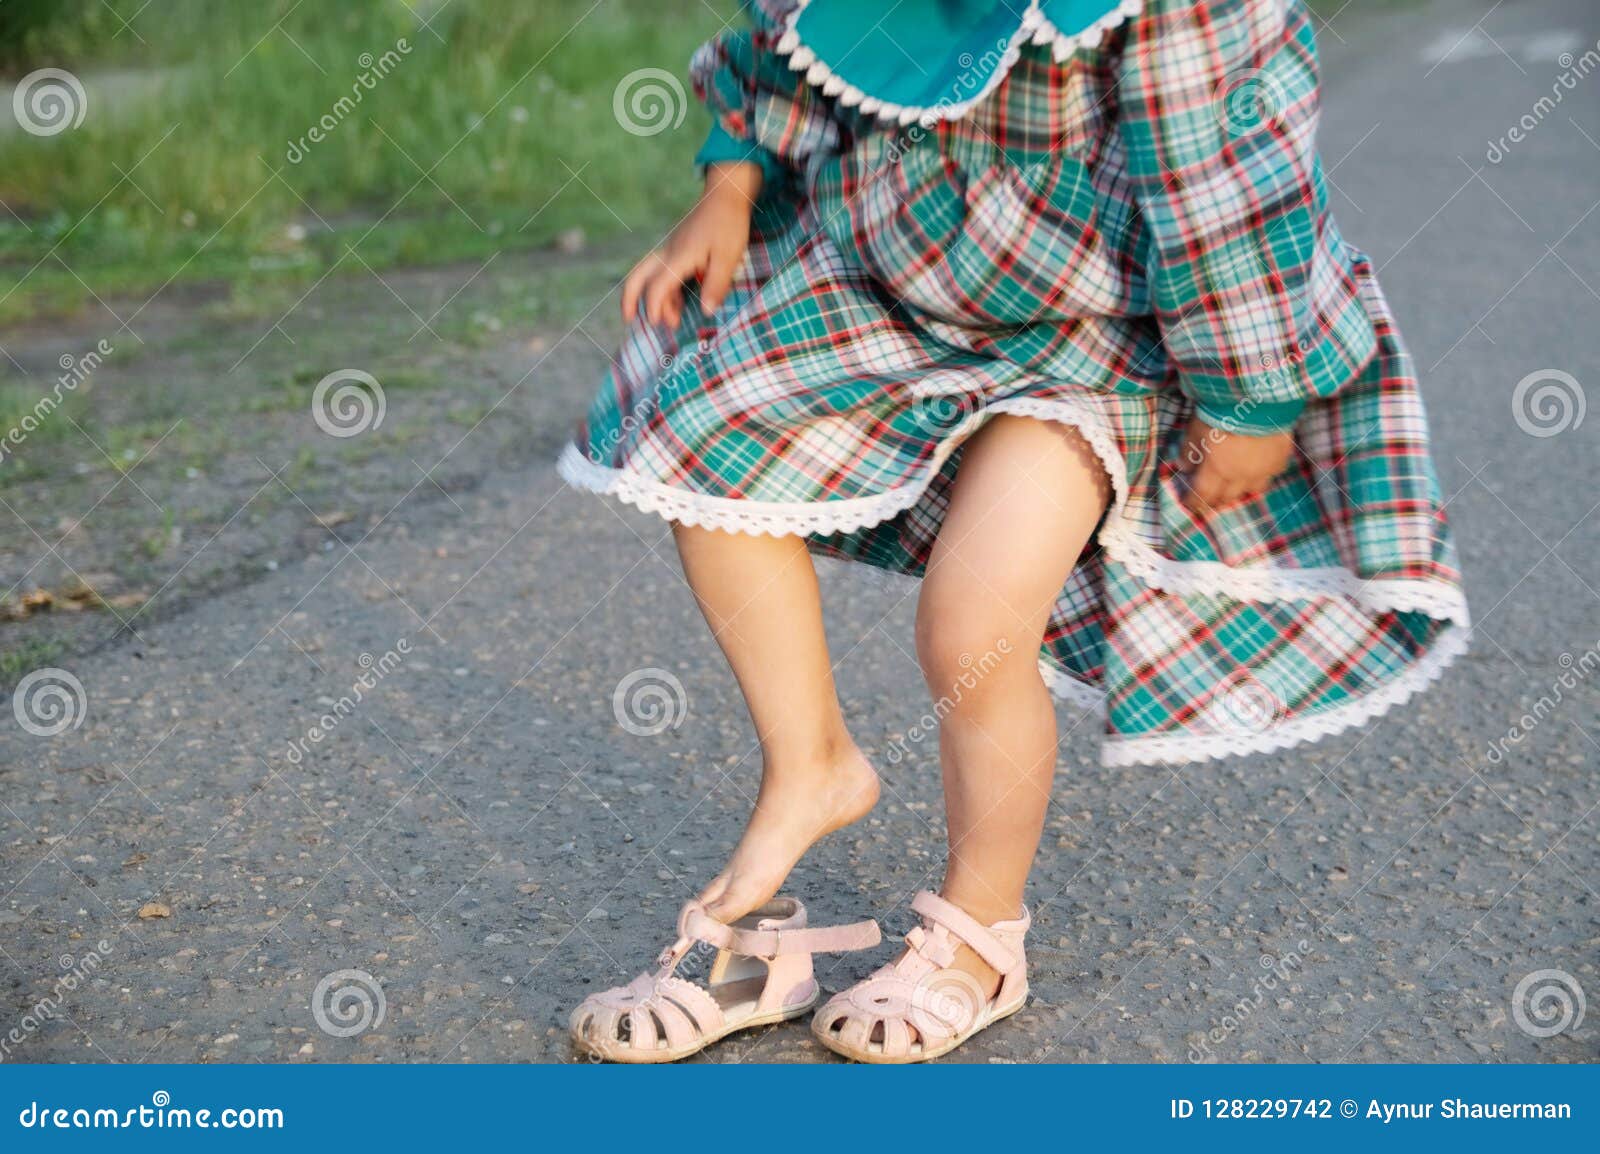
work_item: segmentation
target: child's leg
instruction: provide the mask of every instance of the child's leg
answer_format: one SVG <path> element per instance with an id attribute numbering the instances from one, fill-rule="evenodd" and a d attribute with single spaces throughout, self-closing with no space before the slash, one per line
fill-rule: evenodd
<path id="1" fill-rule="evenodd" d="M 1047 812 L 1056 754 L 1056 722 L 1051 697 L 1036 664 L 1052 606 L 1110 499 L 1109 483 L 1097 458 L 1074 430 L 1054 423 L 1003 415 L 991 421 L 965 447 L 950 506 L 931 559 L 918 610 L 916 645 L 933 698 L 956 702 L 941 724 L 940 738 L 950 851 L 942 895 L 986 925 L 1017 917 Z M 967 950 L 961 967 L 994 982 L 994 974 Z"/>
<path id="2" fill-rule="evenodd" d="M 735 920 L 772 897 L 806 849 L 825 834 L 854 821 L 870 810 L 878 795 L 877 778 L 850 738 L 839 708 L 825 638 L 816 574 L 802 538 L 736 534 L 677 525 L 674 530 L 687 578 L 741 688 L 755 725 L 763 756 L 762 782 L 750 822 L 728 865 L 701 894 L 711 915 L 725 922 Z"/>

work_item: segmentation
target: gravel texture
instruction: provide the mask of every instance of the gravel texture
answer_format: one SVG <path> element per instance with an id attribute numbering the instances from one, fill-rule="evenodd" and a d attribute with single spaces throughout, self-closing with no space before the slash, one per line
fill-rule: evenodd
<path id="1" fill-rule="evenodd" d="M 564 1014 L 588 992 L 637 973 L 665 940 L 678 905 L 720 865 L 754 793 L 758 769 L 747 719 L 682 580 L 663 522 L 565 491 L 548 465 L 505 468 L 485 459 L 474 484 L 356 521 L 333 549 L 299 549 L 253 583 L 203 599 L 70 666 L 85 689 L 81 726 L 48 738 L 0 723 L 0 1041 L 0 1058 L 29 1061 L 572 1061 Z M 1513 387 L 1532 371 L 1556 367 L 1595 387 L 1600 149 L 1592 94 L 1551 115 L 1498 166 L 1483 151 L 1545 93 L 1561 65 L 1532 38 L 1564 31 L 1593 47 L 1600 15 L 1582 0 L 1498 4 L 1482 30 L 1504 49 L 1433 64 L 1429 48 L 1463 36 L 1489 5 L 1477 0 L 1344 20 L 1323 31 L 1330 79 L 1325 149 L 1345 232 L 1375 255 L 1425 375 L 1442 477 L 1460 537 L 1478 626 L 1476 646 L 1431 694 L 1377 722 L 1305 750 L 1179 770 L 1101 770 L 1094 760 L 1094 721 L 1064 712 L 1061 769 L 1033 890 L 1032 1003 L 950 1061 L 1589 1061 L 1597 1057 L 1597 1016 L 1546 1038 L 1521 1028 L 1513 991 L 1532 972 L 1557 969 L 1594 997 L 1600 941 L 1599 686 L 1582 677 L 1503 758 L 1488 750 L 1600 641 L 1596 420 L 1545 438 L 1527 435 L 1513 418 Z M 789 884 L 820 921 L 874 915 L 903 932 L 913 892 L 938 880 L 945 843 L 935 749 L 924 740 L 894 765 L 881 756 L 926 709 L 910 649 L 911 597 L 831 583 L 824 588 L 846 712 L 888 787 L 874 815 L 820 845 Z M 590 389 L 608 339 L 598 326 L 571 336 L 571 362 L 523 381 L 545 415 L 533 438 L 553 451 Z M 619 727 L 612 696 L 626 675 L 649 666 L 669 671 L 684 689 L 676 726 L 651 736 Z M 723 1043 L 703 1060 L 831 1061 L 798 1022 Z M 381 989 L 382 1017 L 345 1036 L 316 989 Z M 318 741 L 292 746 L 349 692 L 372 658 L 374 687 Z M 888 953 L 823 962 L 825 986 L 842 987 Z"/>

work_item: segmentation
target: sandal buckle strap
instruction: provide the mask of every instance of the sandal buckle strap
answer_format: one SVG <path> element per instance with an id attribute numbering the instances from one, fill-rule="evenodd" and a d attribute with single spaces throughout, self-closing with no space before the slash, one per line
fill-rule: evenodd
<path id="1" fill-rule="evenodd" d="M 774 957 L 799 954 L 850 952 L 875 947 L 881 940 L 881 931 L 874 920 L 837 926 L 760 930 L 730 929 L 731 949 L 740 954 L 761 957 Z"/>
<path id="2" fill-rule="evenodd" d="M 830 927 L 754 929 L 737 928 L 715 920 L 698 908 L 685 909 L 683 924 L 684 935 L 740 955 L 767 958 L 797 954 L 850 952 L 875 947 L 881 940 L 881 931 L 876 921 L 870 920 Z"/>
<path id="3" fill-rule="evenodd" d="M 989 928 L 984 926 L 960 908 L 930 891 L 921 891 L 913 898 L 912 909 L 930 922 L 939 925 L 966 944 L 986 962 L 1002 975 L 1010 974 L 1022 963 L 1016 952 L 1000 942 Z"/>

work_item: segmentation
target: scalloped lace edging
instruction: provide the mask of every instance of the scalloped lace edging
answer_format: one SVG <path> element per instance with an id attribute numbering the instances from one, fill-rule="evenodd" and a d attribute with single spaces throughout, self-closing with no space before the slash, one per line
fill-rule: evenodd
<path id="1" fill-rule="evenodd" d="M 1164 557 L 1130 532 L 1125 523 L 1108 524 L 1099 539 L 1109 556 L 1153 588 L 1180 596 L 1223 596 L 1240 601 L 1318 600 L 1348 597 L 1370 612 L 1415 611 L 1462 626 L 1471 625 L 1464 593 L 1457 587 L 1433 579 L 1364 579 L 1345 567 L 1291 570 L 1268 567 L 1256 568 L 1233 567 L 1220 562 L 1186 562 Z"/>
<path id="2" fill-rule="evenodd" d="M 1117 492 L 1098 541 L 1106 553 L 1152 587 L 1178 595 L 1219 595 L 1247 601 L 1351 598 L 1370 611 L 1418 611 L 1450 623 L 1421 658 L 1383 686 L 1347 704 L 1285 722 L 1260 732 L 1107 738 L 1102 747 L 1102 764 L 1108 767 L 1179 764 L 1277 750 L 1329 736 L 1382 715 L 1432 683 L 1470 644 L 1470 619 L 1461 589 L 1435 581 L 1401 580 L 1364 581 L 1345 568 L 1293 571 L 1236 569 L 1217 563 L 1181 562 L 1161 557 L 1123 523 L 1126 477 L 1121 456 L 1103 428 L 1070 419 L 1064 403 L 1020 398 L 992 404 L 986 412 L 1013 412 L 1055 420 L 1077 429 L 1100 457 Z M 940 466 L 938 460 L 914 483 L 874 496 L 830 502 L 758 502 L 686 492 L 624 470 L 594 463 L 570 442 L 557 460 L 559 476 L 575 488 L 615 497 L 644 511 L 686 524 L 754 535 L 829 535 L 854 532 L 897 515 L 920 500 Z M 1080 680 L 1040 658 L 1039 672 L 1054 695 L 1077 707 L 1104 712 L 1104 689 Z M 919 579 L 840 557 L 820 556 L 819 571 L 848 571 L 881 587 L 905 590 Z"/>
<path id="3" fill-rule="evenodd" d="M 945 444 L 964 440 L 970 426 L 981 426 L 991 415 L 1007 413 L 1051 420 L 1076 430 L 1096 453 L 1114 488 L 1113 500 L 1096 539 L 1108 558 L 1154 589 L 1180 596 L 1220 596 L 1241 601 L 1283 601 L 1349 598 L 1369 612 L 1414 611 L 1467 628 L 1471 622 L 1463 590 L 1440 581 L 1416 579 L 1364 579 L 1345 567 L 1302 569 L 1232 567 L 1219 562 L 1188 562 L 1164 557 L 1138 535 L 1126 518 L 1128 499 L 1126 465 L 1109 431 L 1074 412 L 1070 402 L 1023 397 L 993 402 L 951 433 Z M 720 497 L 681 490 L 624 469 L 596 464 L 569 441 L 556 464 L 561 477 L 576 488 L 615 497 L 642 510 L 689 525 L 753 535 L 831 535 L 852 533 L 888 520 L 918 503 L 948 454 L 937 454 L 922 474 L 901 487 L 865 497 L 813 502 L 770 502 Z"/>
<path id="4" fill-rule="evenodd" d="M 838 100 L 846 107 L 858 108 L 862 114 L 908 126 L 917 122 L 928 128 L 938 121 L 960 119 L 990 95 L 1002 83 L 1020 57 L 1023 44 L 1050 44 L 1056 61 L 1066 60 L 1080 47 L 1097 47 L 1107 33 L 1141 13 L 1144 0 L 1122 0 L 1114 9 L 1078 33 L 1063 33 L 1045 17 L 1037 0 L 1032 0 L 1016 32 L 1009 37 L 999 64 L 978 93 L 964 100 L 948 102 L 929 107 L 902 105 L 877 99 L 841 77 L 801 41 L 796 24 L 810 0 L 799 0 L 787 19 L 775 51 L 778 56 L 787 56 L 790 70 L 804 71 L 807 84 Z"/>
<path id="5" fill-rule="evenodd" d="M 1471 638 L 1470 628 L 1454 624 L 1440 633 L 1431 648 L 1390 682 L 1345 705 L 1299 717 L 1255 733 L 1198 734 L 1108 738 L 1101 747 L 1101 764 L 1107 767 L 1186 764 L 1257 753 L 1272 752 L 1328 737 L 1376 718 L 1404 703 L 1438 679 L 1453 661 L 1467 651 Z"/>
<path id="6" fill-rule="evenodd" d="M 1434 644 L 1420 659 L 1389 683 L 1353 702 L 1281 724 L 1257 734 L 1200 734 L 1176 736 L 1105 738 L 1100 758 L 1106 767 L 1182 764 L 1287 748 L 1329 736 L 1387 713 L 1438 679 L 1455 658 L 1465 652 L 1470 641 L 1470 627 L 1454 623 L 1436 638 Z M 842 557 L 826 555 L 813 557 L 820 576 L 846 575 L 874 587 L 904 593 L 919 584 L 919 578 Z M 1106 691 L 1071 674 L 1041 657 L 1038 663 L 1040 673 L 1051 693 L 1071 706 L 1104 715 Z M 1437 619 L 1450 619 L 1445 615 L 1429 613 Z"/>
<path id="7" fill-rule="evenodd" d="M 848 534 L 887 520 L 915 504 L 931 480 L 867 497 L 830 501 L 800 502 L 767 502 L 718 497 L 681 490 L 625 470 L 597 464 L 586 457 L 574 443 L 567 444 L 557 463 L 558 473 L 570 486 L 615 497 L 640 509 L 688 525 L 752 535 L 793 536 Z"/>
<path id="8" fill-rule="evenodd" d="M 722 497 L 679 489 L 625 469 L 598 464 L 587 457 L 574 442 L 567 443 L 556 464 L 560 477 L 574 487 L 615 497 L 646 511 L 686 524 L 754 535 L 828 535 L 853 533 L 896 516 L 919 501 L 954 448 L 992 415 L 1008 413 L 1052 420 L 1074 429 L 1091 445 L 1114 488 L 1113 508 L 1106 519 L 1119 521 L 1128 501 L 1125 463 L 1111 435 L 1103 427 L 1082 419 L 1070 402 L 1015 397 L 992 403 L 970 415 L 942 439 L 941 446 L 922 473 L 903 486 L 865 497 L 799 502 L 772 502 Z"/>

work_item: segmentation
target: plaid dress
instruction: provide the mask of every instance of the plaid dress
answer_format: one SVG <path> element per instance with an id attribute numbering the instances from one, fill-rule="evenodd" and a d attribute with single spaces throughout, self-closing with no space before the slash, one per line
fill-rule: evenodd
<path id="1" fill-rule="evenodd" d="M 1003 77 L 958 116 L 887 117 L 792 63 L 784 34 L 796 0 L 757 0 L 750 29 L 722 34 L 695 55 L 692 79 L 717 122 L 701 160 L 750 157 L 768 174 L 735 288 L 714 316 L 690 299 L 676 332 L 635 323 L 559 468 L 568 482 L 686 523 L 752 533 L 805 535 L 813 552 L 914 578 L 923 574 L 961 462 L 961 443 L 995 414 L 1013 413 L 1073 425 L 1100 457 L 1115 492 L 1096 539 L 1061 590 L 1039 660 L 1047 681 L 1063 697 L 1104 711 L 1106 765 L 1165 764 L 1282 748 L 1364 722 L 1414 694 L 1466 646 L 1468 619 L 1414 372 L 1367 258 L 1344 242 L 1330 214 L 1313 138 L 1320 92 L 1310 23 L 1301 5 L 1278 0 L 1152 0 L 1116 31 L 1061 58 L 1048 44 L 1011 45 Z M 1293 429 L 1296 454 L 1264 493 L 1201 516 L 1184 505 L 1176 470 L 1186 424 L 1197 411 L 1214 425 L 1246 434 Z"/>

